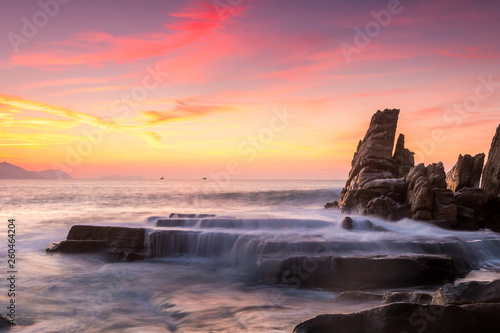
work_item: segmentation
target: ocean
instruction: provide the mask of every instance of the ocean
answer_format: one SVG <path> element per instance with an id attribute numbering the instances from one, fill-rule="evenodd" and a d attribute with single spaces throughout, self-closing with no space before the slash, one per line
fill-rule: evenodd
<path id="1" fill-rule="evenodd" d="M 10 298 L 8 294 L 7 237 L 8 219 L 15 219 L 16 239 L 16 325 L 10 332 L 291 332 L 296 324 L 320 314 L 361 310 L 373 304 L 339 304 L 331 302 L 339 292 L 285 285 L 267 285 L 260 282 L 258 268 L 265 260 L 285 258 L 294 254 L 316 255 L 318 245 L 329 243 L 329 254 L 346 256 L 355 255 L 426 253 L 430 248 L 449 253 L 475 267 L 464 279 L 491 280 L 500 277 L 500 235 L 489 231 L 463 232 L 443 230 L 427 224 L 406 220 L 395 223 L 369 216 L 372 223 L 388 230 L 383 232 L 362 229 L 346 230 L 340 226 L 344 216 L 337 210 L 324 210 L 323 204 L 338 199 L 344 181 L 324 180 L 235 180 L 222 184 L 210 180 L 164 180 L 0 180 L 1 217 L 4 221 L 0 273 L 4 282 L 0 285 L 0 312 L 6 314 Z M 148 227 L 150 237 L 147 246 L 151 258 L 133 262 L 120 262 L 95 254 L 72 254 L 48 253 L 44 250 L 49 243 L 64 240 L 71 226 L 75 224 Z M 170 238 L 155 237 L 156 223 L 172 214 L 215 214 L 204 224 L 182 224 L 169 228 L 174 232 L 197 231 L 194 236 L 183 239 L 184 251 L 177 251 L 180 245 Z M 428 287 L 412 288 L 432 293 L 437 287 Z M 351 215 L 356 223 L 368 217 Z"/>

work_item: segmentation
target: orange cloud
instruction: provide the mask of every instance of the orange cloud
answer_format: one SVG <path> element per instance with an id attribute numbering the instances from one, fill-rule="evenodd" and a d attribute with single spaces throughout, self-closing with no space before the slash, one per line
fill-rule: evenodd
<path id="1" fill-rule="evenodd" d="M 172 121 L 177 120 L 182 120 L 189 119 L 217 112 L 234 110 L 233 107 L 217 105 L 209 105 L 189 104 L 181 100 L 176 101 L 177 104 L 172 110 L 159 112 L 160 111 L 142 111 L 142 113 L 150 119 L 146 123 L 153 124 L 158 124 Z"/>
<path id="2" fill-rule="evenodd" d="M 162 137 L 157 133 L 149 131 L 144 131 L 146 132 L 140 132 L 131 134 L 135 136 L 143 139 L 149 144 L 153 147 L 158 148 L 163 148 L 167 147 L 166 145 L 161 143 L 161 139 Z"/>

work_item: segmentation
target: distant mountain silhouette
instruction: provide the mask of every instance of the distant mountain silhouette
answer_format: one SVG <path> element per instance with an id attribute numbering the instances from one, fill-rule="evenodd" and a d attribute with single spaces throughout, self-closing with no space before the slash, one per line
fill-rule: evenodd
<path id="1" fill-rule="evenodd" d="M 146 178 L 139 176 L 123 176 L 116 174 L 113 175 L 100 177 L 99 179 L 104 180 L 142 180 Z"/>
<path id="2" fill-rule="evenodd" d="M 2 162 L 4 163 L 0 163 L 0 179 L 38 179 L 57 180 L 61 179 L 65 180 L 73 178 L 64 172 L 59 170 L 46 170 L 38 172 L 32 171 L 28 171 L 18 166 L 16 166 L 6 162 Z"/>

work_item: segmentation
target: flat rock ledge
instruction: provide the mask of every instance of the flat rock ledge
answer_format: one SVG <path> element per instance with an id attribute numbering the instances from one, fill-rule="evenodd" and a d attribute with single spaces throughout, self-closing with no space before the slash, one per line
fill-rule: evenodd
<path id="1" fill-rule="evenodd" d="M 328 255 L 315 257 L 301 256 L 295 256 L 284 259 L 269 259 L 262 262 L 258 265 L 259 282 L 265 284 L 284 284 L 297 287 L 316 288 L 331 290 L 363 290 L 377 288 L 394 288 L 416 286 L 437 286 L 442 285 L 444 281 L 454 281 L 457 277 L 457 270 L 452 258 L 445 255 L 407 255 L 385 256 L 353 256 L 345 257 Z"/>
<path id="2" fill-rule="evenodd" d="M 146 228 L 140 228 L 102 226 L 75 225 L 70 230 L 66 240 L 49 244 L 46 249 L 47 252 L 76 253 L 104 253 L 121 260 L 131 261 L 144 259 L 145 241 Z"/>

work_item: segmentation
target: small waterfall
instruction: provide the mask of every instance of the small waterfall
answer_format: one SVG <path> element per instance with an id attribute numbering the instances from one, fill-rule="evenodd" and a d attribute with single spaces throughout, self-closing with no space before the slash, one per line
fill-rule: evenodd
<path id="1" fill-rule="evenodd" d="M 173 214 L 170 218 L 157 221 L 157 228 L 148 230 L 147 239 L 149 255 L 156 258 L 183 257 L 187 260 L 198 258 L 208 259 L 211 264 L 218 264 L 250 271 L 259 266 L 263 261 L 274 260 L 278 262 L 292 256 L 300 256 L 315 257 L 329 255 L 337 256 L 412 255 L 424 254 L 433 255 L 447 255 L 453 258 L 458 269 L 463 272 L 474 269 L 487 267 L 500 270 L 500 235 L 489 232 L 478 232 L 474 233 L 450 231 L 439 229 L 419 230 L 420 234 L 415 232 L 414 225 L 404 230 L 404 224 L 380 222 L 387 230 L 383 231 L 365 230 L 345 230 L 340 227 L 341 223 L 328 220 L 314 219 L 213 217 L 209 215 L 185 214 Z"/>

